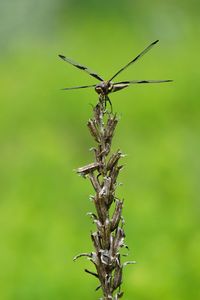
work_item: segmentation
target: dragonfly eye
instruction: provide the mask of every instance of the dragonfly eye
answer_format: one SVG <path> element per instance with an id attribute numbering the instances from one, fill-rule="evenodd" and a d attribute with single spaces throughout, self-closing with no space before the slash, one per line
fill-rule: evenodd
<path id="1" fill-rule="evenodd" d="M 95 89 L 98 94 L 101 94 L 102 92 L 102 88 L 100 86 L 96 86 Z"/>

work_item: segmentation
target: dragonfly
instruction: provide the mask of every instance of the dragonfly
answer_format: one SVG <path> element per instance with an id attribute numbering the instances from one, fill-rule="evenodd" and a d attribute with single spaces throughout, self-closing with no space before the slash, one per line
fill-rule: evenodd
<path id="1" fill-rule="evenodd" d="M 112 105 L 109 97 L 107 96 L 111 93 L 116 92 L 129 86 L 133 84 L 146 84 L 161 83 L 170 82 L 174 81 L 170 79 L 164 80 L 132 80 L 116 82 L 114 83 L 113 81 L 119 74 L 137 61 L 149 51 L 155 45 L 160 41 L 158 40 L 157 40 L 153 42 L 148 46 L 140 53 L 133 59 L 124 66 L 119 70 L 108 80 L 104 80 L 103 77 L 92 71 L 87 67 L 80 64 L 65 56 L 60 54 L 59 57 L 66 62 L 81 70 L 85 71 L 87 73 L 91 76 L 99 81 L 100 82 L 96 84 L 79 86 L 69 87 L 64 88 L 61 90 L 72 90 L 77 89 L 94 88 L 95 90 L 99 95 L 100 99 L 104 100 L 106 105 L 107 100 L 110 104 L 112 110 Z"/>

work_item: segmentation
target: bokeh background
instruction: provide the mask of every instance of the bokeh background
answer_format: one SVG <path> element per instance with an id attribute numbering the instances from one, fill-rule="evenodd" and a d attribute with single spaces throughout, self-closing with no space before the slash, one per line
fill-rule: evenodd
<path id="1" fill-rule="evenodd" d="M 124 216 L 126 223 L 126 242 L 130 247 L 129 259 L 136 260 L 136 265 L 127 267 L 124 273 L 124 299 L 151 300 L 177 300 L 200 299 L 200 234 L 199 230 L 200 220 L 199 184 L 200 170 L 200 107 L 199 103 L 200 85 L 199 40 L 200 28 L 199 19 L 199 1 L 173 0 L 166 1 L 146 0 L 139 1 L 45 0 L 0 0 L 0 115 L 0 195 L 0 300 L 30 300 L 97 299 L 101 296 L 100 291 L 96 292 L 97 280 L 84 273 L 83 268 L 92 268 L 87 260 L 82 259 L 75 263 L 71 259 L 78 253 L 91 251 L 90 231 L 94 229 L 86 212 L 94 210 L 88 196 L 94 192 L 88 181 L 75 175 L 74 169 L 94 160 L 92 154 L 88 149 L 94 145 L 85 124 L 92 113 L 92 108 L 98 97 L 92 89 L 65 92 L 59 89 L 68 86 L 97 83 L 94 79 L 60 60 L 57 55 L 61 53 L 99 72 L 103 77 L 108 78 L 154 40 L 160 39 L 160 43 L 138 62 L 119 76 L 117 80 L 140 79 L 175 79 L 173 84 L 133 86 L 111 96 L 114 108 L 121 118 L 114 141 L 113 150 L 120 148 L 128 156 L 123 159 L 125 166 L 119 180 L 124 183 L 118 190 L 118 196 L 125 199 Z"/>

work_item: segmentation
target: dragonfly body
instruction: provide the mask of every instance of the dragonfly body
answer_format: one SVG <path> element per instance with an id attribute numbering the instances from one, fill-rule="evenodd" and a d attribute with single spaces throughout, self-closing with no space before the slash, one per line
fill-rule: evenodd
<path id="1" fill-rule="evenodd" d="M 128 84 L 120 84 L 122 85 L 118 84 L 118 85 L 113 83 L 109 81 L 103 81 L 101 82 L 95 86 L 95 91 L 102 96 L 106 96 L 110 93 L 118 91 L 126 87 L 128 87 Z"/>
<path id="2" fill-rule="evenodd" d="M 100 83 L 95 86 L 95 90 L 99 95 L 106 96 L 111 92 L 113 88 L 113 84 L 111 82 L 107 81 L 101 81 Z"/>
<path id="3" fill-rule="evenodd" d="M 84 71 L 90 75 L 91 76 L 100 81 L 98 84 L 89 85 L 63 88 L 65 89 L 62 90 L 68 90 L 77 89 L 88 88 L 93 87 L 95 90 L 99 95 L 105 102 L 108 101 L 110 102 L 110 99 L 108 98 L 108 94 L 118 91 L 127 87 L 132 84 L 158 83 L 170 82 L 173 80 L 139 80 L 123 81 L 115 83 L 111 81 L 117 76 L 124 70 L 139 59 L 151 49 L 158 41 L 157 39 L 156 41 L 152 43 L 147 47 L 138 55 L 136 57 L 123 67 L 116 73 L 112 77 L 112 78 L 106 81 L 99 75 L 95 72 L 92 71 L 88 68 L 62 55 L 59 55 L 60 58 L 78 68 Z"/>

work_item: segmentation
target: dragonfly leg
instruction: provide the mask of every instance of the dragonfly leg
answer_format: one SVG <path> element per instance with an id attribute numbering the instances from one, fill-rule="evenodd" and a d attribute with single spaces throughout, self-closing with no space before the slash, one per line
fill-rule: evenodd
<path id="1" fill-rule="evenodd" d="M 105 112 L 106 112 L 107 105 L 107 101 L 109 103 L 111 110 L 110 112 L 112 113 L 113 112 L 112 105 L 111 101 L 107 95 L 103 95 L 101 94 L 100 93 L 99 98 L 101 105 L 103 105 Z"/>
<path id="2" fill-rule="evenodd" d="M 105 102 L 105 109 L 106 107 L 107 101 L 109 104 L 111 109 L 111 113 L 113 113 L 113 109 L 111 101 L 109 97 L 107 96 L 106 95 Z"/>

